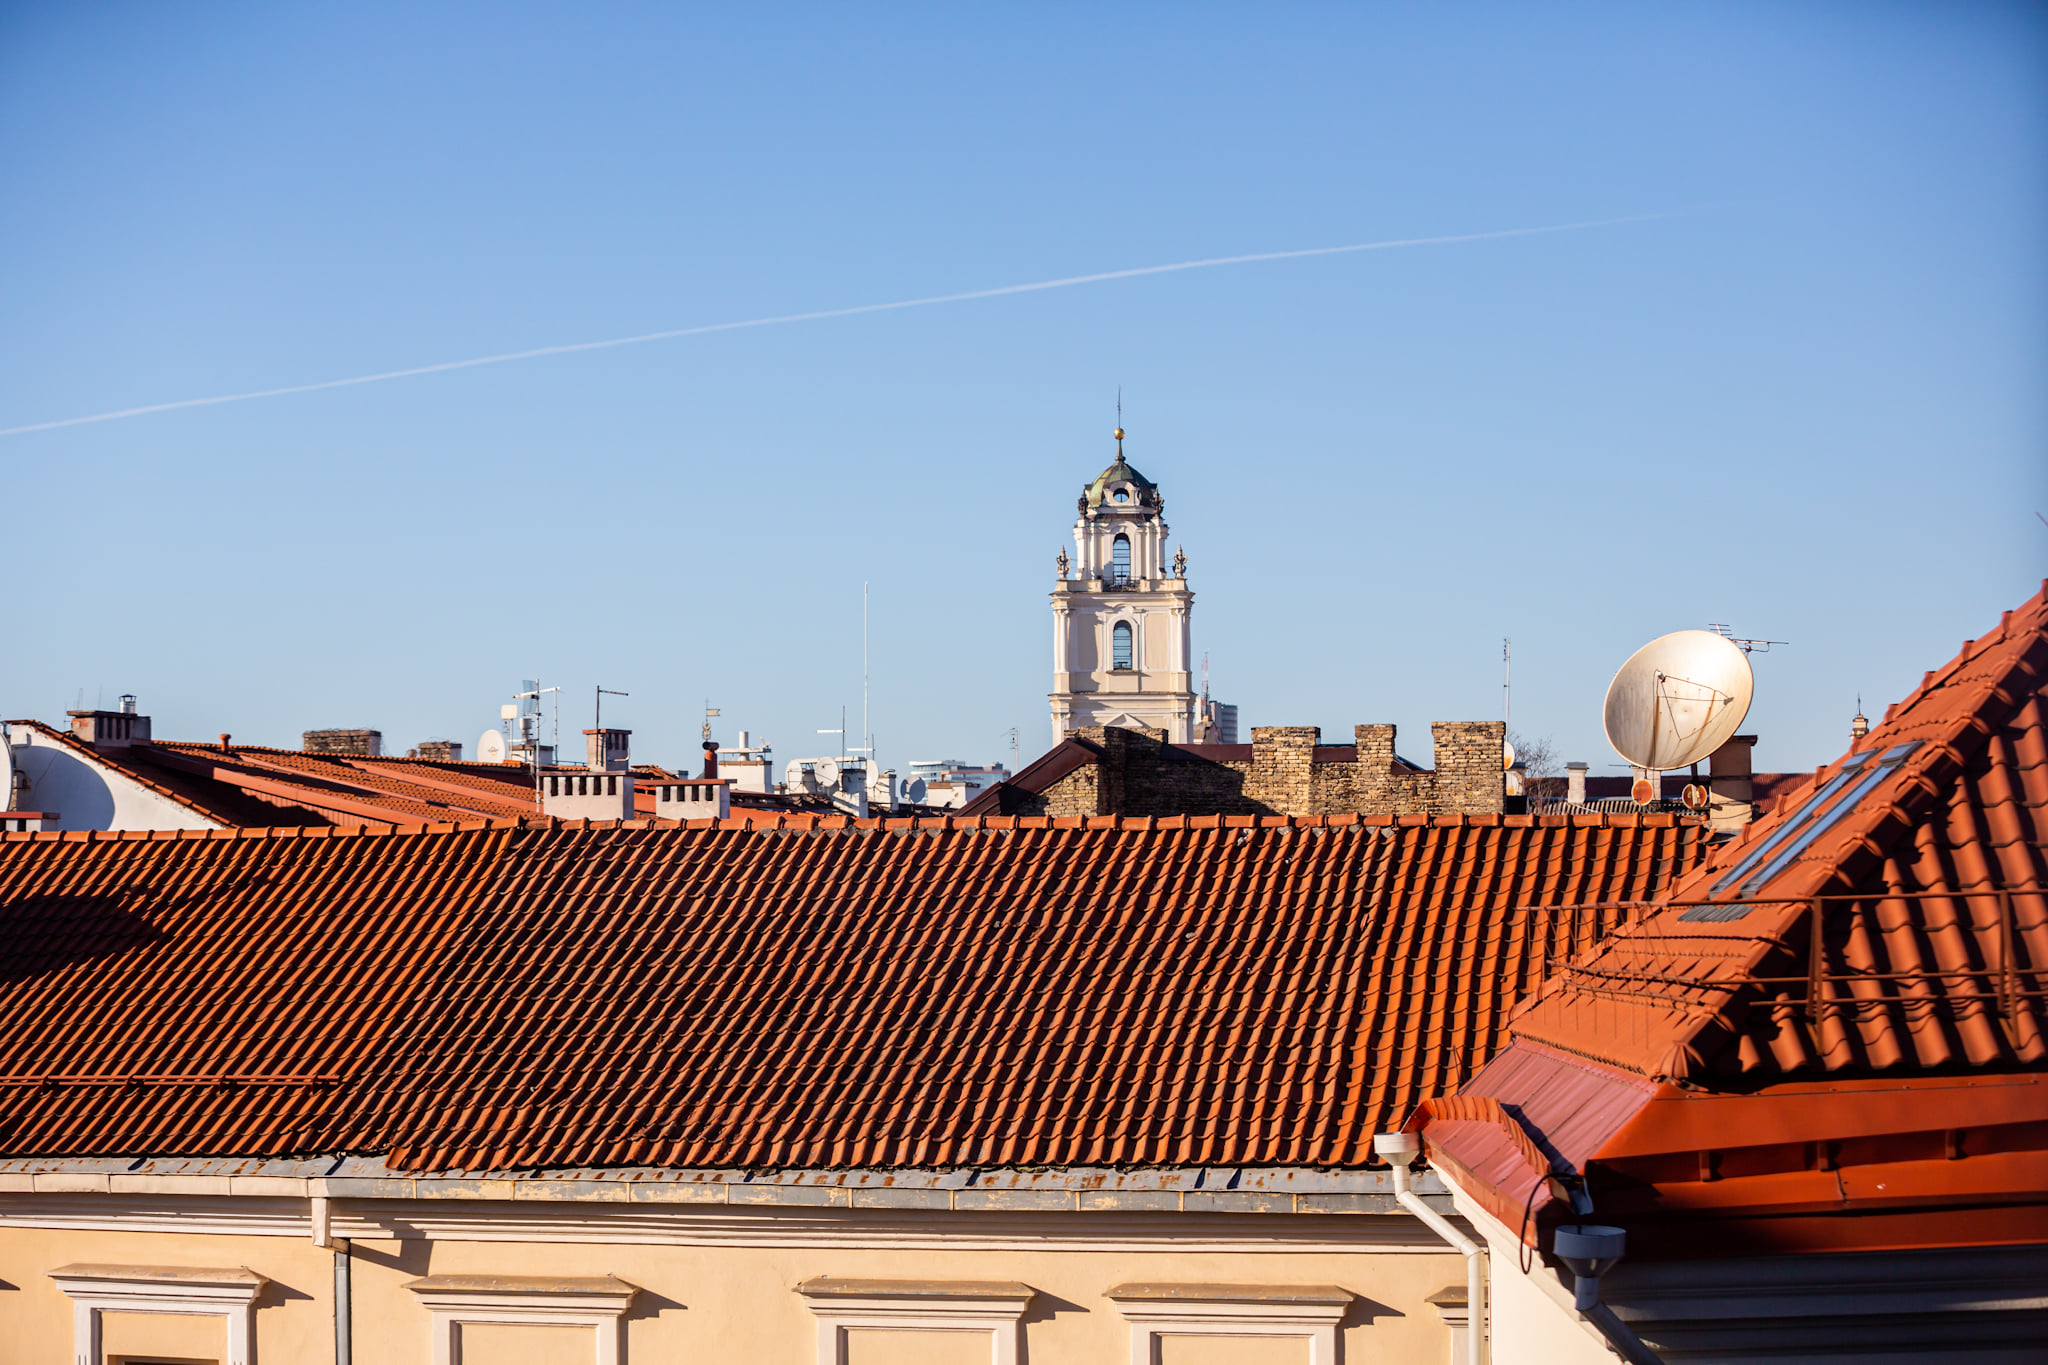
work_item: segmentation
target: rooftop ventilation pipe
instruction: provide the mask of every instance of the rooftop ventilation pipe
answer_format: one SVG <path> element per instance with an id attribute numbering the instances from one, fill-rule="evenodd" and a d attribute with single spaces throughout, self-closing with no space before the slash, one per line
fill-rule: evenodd
<path id="1" fill-rule="evenodd" d="M 705 780 L 716 779 L 718 775 L 717 753 L 720 746 L 714 741 L 706 740 L 703 744 L 703 764 L 701 776 Z"/>
<path id="2" fill-rule="evenodd" d="M 1420 1153 L 1420 1138 L 1412 1132 L 1394 1132 L 1375 1135 L 1374 1150 L 1390 1162 L 1396 1201 L 1464 1256 L 1466 1264 L 1469 1323 L 1467 1330 L 1467 1365 L 1484 1365 L 1488 1358 L 1487 1259 L 1484 1248 L 1425 1203 L 1410 1187 L 1409 1163 Z"/>

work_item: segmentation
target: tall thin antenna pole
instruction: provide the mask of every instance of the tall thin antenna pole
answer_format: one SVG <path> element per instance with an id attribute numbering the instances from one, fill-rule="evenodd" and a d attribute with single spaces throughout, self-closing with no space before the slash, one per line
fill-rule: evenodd
<path id="1" fill-rule="evenodd" d="M 863 647 L 863 728 L 864 744 L 869 759 L 874 758 L 874 746 L 870 723 L 870 695 L 869 632 L 869 584 L 864 580 L 863 589 L 862 643 Z"/>
<path id="2" fill-rule="evenodd" d="M 1511 639 L 1503 637 L 1503 686 L 1504 728 L 1511 728 Z"/>

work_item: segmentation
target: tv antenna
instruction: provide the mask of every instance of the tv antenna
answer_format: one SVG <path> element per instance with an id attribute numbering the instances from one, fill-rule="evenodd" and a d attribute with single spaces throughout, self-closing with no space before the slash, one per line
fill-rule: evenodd
<path id="1" fill-rule="evenodd" d="M 1715 622 L 1709 624 L 1709 629 L 1738 647 L 1746 654 L 1755 653 L 1768 653 L 1773 645 L 1786 645 L 1790 642 L 1735 637 L 1732 633 L 1732 629 L 1727 623 Z"/>
<path id="2" fill-rule="evenodd" d="M 603 695 L 630 696 L 628 692 L 612 689 L 607 689 L 598 684 L 595 688 L 595 709 L 594 728 L 602 730 L 601 709 Z"/>
<path id="3" fill-rule="evenodd" d="M 842 705 L 842 725 L 836 729 L 821 728 L 816 731 L 819 735 L 835 734 L 841 737 L 841 758 L 849 757 L 846 739 L 846 708 Z"/>

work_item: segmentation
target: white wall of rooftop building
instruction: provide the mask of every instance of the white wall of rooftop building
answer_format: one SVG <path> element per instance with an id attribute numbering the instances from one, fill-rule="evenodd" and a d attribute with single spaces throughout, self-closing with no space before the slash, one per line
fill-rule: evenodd
<path id="1" fill-rule="evenodd" d="M 14 796 L 13 807 L 55 814 L 43 828 L 65 830 L 193 830 L 219 828 L 219 824 L 142 783 L 24 725 L 12 724 L 6 727 L 17 771 L 27 779 Z"/>

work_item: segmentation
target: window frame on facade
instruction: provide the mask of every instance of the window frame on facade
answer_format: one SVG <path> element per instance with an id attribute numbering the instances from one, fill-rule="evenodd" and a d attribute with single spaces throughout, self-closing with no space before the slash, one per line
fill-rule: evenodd
<path id="1" fill-rule="evenodd" d="M 592 1329 L 594 1365 L 621 1365 L 625 1357 L 624 1317 L 639 1289 L 613 1277 L 448 1276 L 426 1276 L 405 1285 L 432 1314 L 432 1365 L 453 1365 L 462 1358 L 459 1333 L 464 1325 L 563 1327 Z"/>
<path id="2" fill-rule="evenodd" d="M 270 1281 L 245 1267 L 227 1268 L 76 1263 L 47 1272 L 74 1304 L 74 1357 L 83 1363 L 104 1361 L 102 1315 L 106 1312 L 218 1317 L 222 1319 L 223 1365 L 256 1365 L 253 1302 Z"/>
<path id="3" fill-rule="evenodd" d="M 863 1330 L 988 1334 L 991 1365 L 1017 1365 L 1022 1356 L 1023 1319 L 1037 1291 L 1019 1282 L 843 1279 L 817 1276 L 795 1287 L 818 1322 L 816 1365 L 848 1365 L 852 1332 Z"/>
<path id="4" fill-rule="evenodd" d="M 1130 1365 L 1151 1365 L 1158 1360 L 1162 1338 L 1173 1336 L 1292 1338 L 1308 1340 L 1310 1365 L 1336 1365 L 1339 1348 L 1339 1325 L 1357 1296 L 1333 1285 L 1151 1284 L 1132 1283 L 1112 1287 L 1106 1294 L 1130 1325 Z"/>
<path id="5" fill-rule="evenodd" d="M 1111 633 L 1111 672 L 1127 672 L 1136 671 L 1136 632 L 1133 623 L 1126 621 L 1113 622 Z"/>

